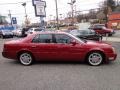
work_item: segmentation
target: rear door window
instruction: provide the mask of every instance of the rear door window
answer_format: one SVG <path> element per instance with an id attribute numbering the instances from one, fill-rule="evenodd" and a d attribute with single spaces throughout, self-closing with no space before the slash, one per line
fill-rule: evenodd
<path id="1" fill-rule="evenodd" d="M 33 31 L 42 31 L 40 29 L 36 29 Z"/>
<path id="2" fill-rule="evenodd" d="M 32 42 L 35 43 L 53 43 L 52 34 L 38 34 L 40 35 L 36 35 L 33 39 Z"/>

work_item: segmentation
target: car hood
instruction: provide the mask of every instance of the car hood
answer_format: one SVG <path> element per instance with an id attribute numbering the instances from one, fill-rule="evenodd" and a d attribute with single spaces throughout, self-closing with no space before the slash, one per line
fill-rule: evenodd
<path id="1" fill-rule="evenodd" d="M 111 47 L 111 45 L 105 42 L 102 41 L 98 42 L 100 41 L 95 41 L 87 40 L 86 44 L 90 46 L 103 47 L 101 48 L 107 47 Z"/>

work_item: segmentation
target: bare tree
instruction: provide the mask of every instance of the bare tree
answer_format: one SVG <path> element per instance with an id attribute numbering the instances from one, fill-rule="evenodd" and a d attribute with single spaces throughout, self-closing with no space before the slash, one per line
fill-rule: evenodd
<path id="1" fill-rule="evenodd" d="M 8 24 L 8 23 L 5 16 L 1 16 L 0 14 L 0 24 Z"/>

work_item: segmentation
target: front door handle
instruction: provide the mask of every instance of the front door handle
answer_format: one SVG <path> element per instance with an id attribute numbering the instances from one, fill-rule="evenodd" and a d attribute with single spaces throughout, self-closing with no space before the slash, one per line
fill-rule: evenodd
<path id="1" fill-rule="evenodd" d="M 32 48 L 36 48 L 36 46 L 31 46 Z"/>

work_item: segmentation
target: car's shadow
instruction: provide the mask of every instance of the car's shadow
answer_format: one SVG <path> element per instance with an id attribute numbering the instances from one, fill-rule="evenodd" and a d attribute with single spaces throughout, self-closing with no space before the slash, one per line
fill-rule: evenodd
<path id="1" fill-rule="evenodd" d="M 40 62 L 37 61 L 35 62 L 31 65 L 29 66 L 33 66 L 38 65 L 36 66 L 41 65 L 74 65 L 87 66 L 92 66 L 90 65 L 86 62 L 76 62 L 72 61 L 68 62 L 60 61 L 38 61 Z M 16 65 L 20 66 L 22 66 L 20 65 L 25 66 L 21 64 L 20 63 L 19 61 L 11 61 L 8 63 L 16 66 L 18 66 Z M 114 62 L 110 62 L 108 63 L 104 63 L 101 65 L 99 66 L 112 66 L 116 63 Z"/>
<path id="2" fill-rule="evenodd" d="M 34 61 L 34 65 L 43 64 L 87 64 L 84 62 L 77 62 L 71 61 L 67 62 L 61 61 L 39 61 L 41 62 L 36 61 L 35 63 Z"/>

